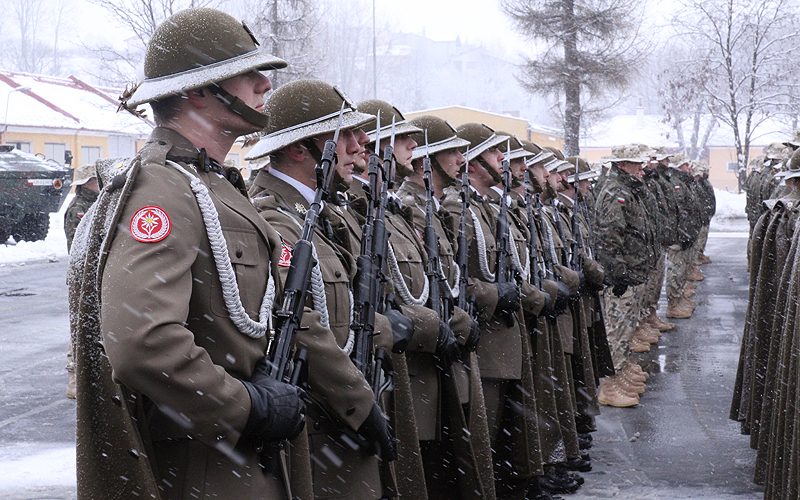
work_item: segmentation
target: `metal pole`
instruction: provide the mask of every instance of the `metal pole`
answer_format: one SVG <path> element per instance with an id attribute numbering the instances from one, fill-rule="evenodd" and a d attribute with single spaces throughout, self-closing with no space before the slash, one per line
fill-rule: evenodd
<path id="1" fill-rule="evenodd" d="M 2 139 L 0 139 L 0 144 L 5 144 L 6 140 L 8 121 L 8 112 L 10 97 L 11 94 L 18 91 L 24 91 L 32 89 L 26 86 L 27 87 L 18 87 L 12 90 L 7 93 L 6 109 L 5 112 L 4 125 Z"/>
<path id="2" fill-rule="evenodd" d="M 373 64 L 373 98 L 377 100 L 377 68 L 376 45 L 376 0 L 373 0 Z"/>

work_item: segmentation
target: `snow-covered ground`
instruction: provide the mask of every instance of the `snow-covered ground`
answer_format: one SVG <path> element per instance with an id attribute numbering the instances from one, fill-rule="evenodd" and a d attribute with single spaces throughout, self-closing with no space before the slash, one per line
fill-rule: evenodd
<path id="1" fill-rule="evenodd" d="M 4 445 L 0 451 L 0 468 L 3 472 L 0 482 L 0 497 L 7 498 L 5 494 L 18 493 L 27 490 L 31 491 L 40 488 L 65 487 L 74 488 L 76 484 L 76 462 L 75 447 L 66 443 L 21 443 L 13 445 Z"/>
<path id="2" fill-rule="evenodd" d="M 749 226 L 745 210 L 746 204 L 746 193 L 735 194 L 723 190 L 715 189 L 716 203 L 716 212 L 711 222 L 710 227 L 710 232 L 740 232 L 749 233 Z"/>
<path id="3" fill-rule="evenodd" d="M 50 227 L 45 240 L 33 242 L 23 241 L 15 244 L 12 237 L 4 244 L 0 244 L 0 267 L 11 263 L 18 263 L 37 260 L 44 260 L 57 261 L 68 257 L 66 238 L 64 231 L 64 213 L 75 194 L 70 193 L 63 204 L 59 212 L 50 214 Z"/>

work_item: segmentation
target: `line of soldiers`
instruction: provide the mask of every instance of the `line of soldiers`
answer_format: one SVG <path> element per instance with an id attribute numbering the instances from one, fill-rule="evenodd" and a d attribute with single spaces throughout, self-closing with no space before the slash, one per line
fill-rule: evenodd
<path id="1" fill-rule="evenodd" d="M 682 154 L 669 155 L 663 148 L 653 150 L 642 144 L 633 144 L 612 149 L 611 167 L 603 172 L 594 189 L 595 234 L 598 260 L 604 268 L 611 288 L 604 295 L 604 308 L 609 341 L 615 373 L 601 381 L 599 403 L 620 407 L 637 405 L 648 376 L 631 358 L 631 354 L 649 351 L 650 344 L 658 342 L 662 332 L 673 329 L 675 325 L 659 318 L 657 314 L 659 297 L 665 280 L 668 305 L 665 315 L 669 318 L 690 318 L 697 304 L 690 299 L 703 275 L 697 266 L 711 261 L 703 252 L 707 239 L 710 222 L 716 208 L 713 188 L 708 180 L 708 166 L 690 161 Z"/>
<path id="2" fill-rule="evenodd" d="M 75 232 L 68 277 L 77 384 L 78 498 L 453 498 L 552 498 L 552 494 L 577 491 L 591 465 L 587 454 L 600 404 L 632 406 L 647 374 L 626 359 L 636 332 L 653 320 L 661 284 L 655 272 L 668 241 L 685 264 L 696 262 L 699 230 L 674 243 L 650 219 L 663 208 L 640 178 L 642 160 L 625 150 L 612 161 L 592 209 L 586 204 L 594 174 L 585 161 L 473 122 L 454 128 L 435 116 L 422 116 L 409 121 L 391 104 L 373 99 L 356 105 L 338 88 L 317 80 L 290 81 L 262 100 L 272 84 L 260 71 L 285 68 L 286 63 L 263 50 L 246 25 L 215 9 L 195 8 L 177 13 L 156 29 L 145 56 L 145 79 L 121 98 L 127 110 L 149 102 L 157 127 L 135 158 L 100 160 L 96 166 L 100 195 Z M 238 137 L 261 132 L 247 159 L 267 162 L 247 187 L 238 170 L 220 163 Z M 685 268 L 675 265 L 675 293 L 685 294 Z M 676 199 L 678 170 L 669 172 L 669 200 Z M 659 289 L 634 296 L 639 286 Z M 694 182 L 679 185 L 695 194 Z"/>
<path id="3" fill-rule="evenodd" d="M 764 486 L 764 499 L 797 498 L 800 494 L 800 486 L 797 475 L 798 452 L 795 427 L 798 418 L 795 402 L 797 398 L 796 325 L 797 266 L 796 261 L 798 202 L 800 198 L 800 143 L 796 137 L 787 143 L 770 145 L 765 155 L 758 157 L 756 161 L 763 164 L 761 169 L 753 169 L 747 181 L 748 218 L 760 214 L 752 227 L 748 248 L 750 281 L 748 305 L 730 414 L 732 420 L 740 422 L 742 434 L 750 436 L 750 447 L 757 450 L 754 483 Z M 762 200 L 759 209 L 749 203 L 764 198 L 768 190 L 770 197 Z"/>

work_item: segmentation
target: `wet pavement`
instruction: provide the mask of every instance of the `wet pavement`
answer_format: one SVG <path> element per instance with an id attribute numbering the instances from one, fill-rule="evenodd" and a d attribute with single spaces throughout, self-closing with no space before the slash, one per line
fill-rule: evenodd
<path id="1" fill-rule="evenodd" d="M 699 304 L 691 320 L 676 320 L 677 330 L 665 333 L 659 344 L 639 358 L 652 375 L 639 406 L 632 409 L 603 408 L 591 453 L 594 470 L 583 475 L 587 481 L 579 492 L 564 498 L 577 500 L 606 498 L 666 500 L 689 499 L 741 500 L 762 498 L 761 489 L 751 482 L 755 454 L 735 423 L 727 419 L 747 299 L 746 234 L 712 233 L 706 249 L 714 263 L 701 267 L 706 276 L 695 297 Z M 63 396 L 66 384 L 65 353 L 69 334 L 65 282 L 66 262 L 29 264 L 24 266 L 0 266 L 0 456 L 0 499 L 75 499 L 74 458 L 75 404 Z M 662 300 L 661 316 L 667 306 Z"/>
<path id="2" fill-rule="evenodd" d="M 739 425 L 727 418 L 736 371 L 743 324 L 747 306 L 748 278 L 746 267 L 746 234 L 711 233 L 706 250 L 714 263 L 700 267 L 707 278 L 700 283 L 694 298 L 699 303 L 691 319 L 671 320 L 678 326 L 674 331 L 664 332 L 662 339 L 647 352 L 636 356 L 651 377 L 637 407 L 623 409 L 603 407 L 591 451 L 593 471 L 583 474 L 586 481 L 579 493 L 565 497 L 576 500 L 600 498 L 633 499 L 701 499 L 738 500 L 763 498 L 763 489 L 751 482 L 755 453 L 749 446 L 749 440 L 739 433 Z M 659 314 L 663 318 L 667 305 L 663 293 Z"/>

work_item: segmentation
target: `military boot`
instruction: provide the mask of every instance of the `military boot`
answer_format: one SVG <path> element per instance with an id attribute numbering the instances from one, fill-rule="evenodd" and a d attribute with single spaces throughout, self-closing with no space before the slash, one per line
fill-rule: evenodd
<path id="1" fill-rule="evenodd" d="M 637 373 L 645 377 L 645 380 L 649 379 L 650 375 L 648 372 L 641 368 L 639 364 L 634 361 L 629 360 L 625 368 L 632 370 Z"/>
<path id="2" fill-rule="evenodd" d="M 631 380 L 644 383 L 647 379 L 649 375 L 642 371 L 640 367 L 632 363 L 627 363 L 625 367 L 620 372 L 623 373 Z M 635 367 L 639 367 L 638 371 Z"/>
<path id="3" fill-rule="evenodd" d="M 624 393 L 621 388 L 617 385 L 616 376 L 601 378 L 601 386 L 598 395 L 598 403 L 602 405 L 618 407 L 631 407 L 636 405 L 640 402 L 638 396 L 631 397 Z"/>
<path id="4" fill-rule="evenodd" d="M 634 353 L 641 353 L 650 351 L 650 344 L 635 337 L 634 338 L 631 343 L 631 348 Z"/>
<path id="5" fill-rule="evenodd" d="M 696 302 L 691 300 L 684 297 L 681 297 L 678 299 L 682 306 L 692 312 L 696 309 L 697 305 L 697 303 Z"/>
<path id="6" fill-rule="evenodd" d="M 74 369 L 67 369 L 68 375 L 68 385 L 66 390 L 66 394 L 67 398 L 71 399 L 75 399 L 77 394 L 76 385 L 76 379 Z"/>
<path id="7" fill-rule="evenodd" d="M 693 267 L 687 278 L 690 280 L 695 281 L 702 281 L 704 280 L 704 276 L 702 272 L 700 271 L 699 267 L 695 266 L 696 267 Z"/>
<path id="8" fill-rule="evenodd" d="M 690 287 L 687 285 L 684 290 L 683 294 L 684 298 L 689 298 L 696 294 L 696 288 L 694 287 Z"/>
<path id="9" fill-rule="evenodd" d="M 654 333 L 646 323 L 642 322 L 637 328 L 634 334 L 634 338 L 639 341 L 646 342 L 650 344 L 657 343 L 659 339 L 658 335 Z"/>
<path id="10" fill-rule="evenodd" d="M 655 308 L 651 308 L 650 313 L 646 319 L 649 325 L 661 332 L 671 330 L 675 328 L 674 324 L 664 321 L 658 316 Z"/>
<path id="11" fill-rule="evenodd" d="M 617 376 L 617 382 L 619 386 L 626 394 L 631 395 L 635 394 L 640 395 L 645 392 L 646 386 L 643 382 L 638 382 L 634 381 L 627 376 L 623 370 Z"/>
<path id="12" fill-rule="evenodd" d="M 703 253 L 699 253 L 696 259 L 696 266 L 698 266 L 712 263 L 712 262 L 709 256 L 708 256 Z"/>
<path id="13" fill-rule="evenodd" d="M 684 307 L 679 299 L 670 299 L 668 305 L 666 315 L 667 318 L 684 319 L 691 317 L 693 311 Z"/>

